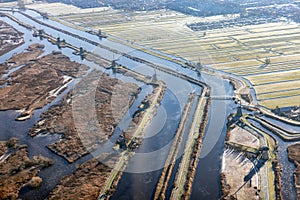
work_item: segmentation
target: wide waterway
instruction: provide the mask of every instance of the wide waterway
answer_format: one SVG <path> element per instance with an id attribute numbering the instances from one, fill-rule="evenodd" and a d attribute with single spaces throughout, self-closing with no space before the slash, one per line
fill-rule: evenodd
<path id="1" fill-rule="evenodd" d="M 146 75 L 152 75 L 156 73 L 159 80 L 163 80 L 167 85 L 168 89 L 156 116 L 148 127 L 146 134 L 146 139 L 138 151 L 136 156 L 130 162 L 118 185 L 117 190 L 112 199 L 151 199 L 163 165 L 165 160 L 168 147 L 171 143 L 189 93 L 196 90 L 199 95 L 201 88 L 186 81 L 161 71 L 152 68 L 146 65 L 139 63 L 106 50 L 79 39 L 40 24 L 30 19 L 19 13 L 15 12 L 13 15 L 20 20 L 38 28 L 55 37 L 59 37 L 71 44 L 78 47 L 82 47 L 109 60 L 118 59 L 118 63 L 128 67 L 136 71 Z M 211 105 L 208 125 L 206 129 L 205 137 L 203 143 L 199 162 L 192 191 L 191 199 L 218 199 L 220 196 L 220 191 L 219 176 L 221 168 L 221 157 L 223 152 L 226 129 L 226 121 L 228 114 L 235 111 L 236 106 L 232 100 L 213 100 Z M 0 140 L 8 139 L 10 135 L 21 138 L 21 143 L 25 143 L 29 145 L 29 155 L 41 154 L 55 160 L 55 166 L 42 170 L 41 175 L 50 180 L 37 192 L 33 192 L 37 199 L 43 199 L 47 194 L 55 185 L 62 176 L 72 173 L 75 168 L 75 164 L 81 163 L 90 158 L 89 155 L 71 165 L 67 164 L 65 160 L 53 154 L 43 147 L 52 142 L 58 139 L 54 136 L 39 137 L 32 139 L 27 134 L 30 127 L 38 120 L 42 110 L 35 112 L 34 117 L 28 121 L 24 122 L 17 122 L 13 121 L 16 113 L 12 111 L 0 112 L 1 124 L 1 129 Z M 171 69 L 194 78 L 199 78 L 212 87 L 212 96 L 233 96 L 233 90 L 227 81 L 215 76 L 207 75 L 203 73 L 201 77 L 198 77 L 196 72 L 182 67 L 176 63 L 165 60 L 127 46 L 105 39 L 100 40 L 97 36 L 72 28 L 66 26 L 52 20 L 44 19 L 37 13 L 33 11 L 26 11 L 27 14 L 43 22 L 100 43 L 108 47 L 117 49 L 119 51 L 124 52 Z M 10 52 L 0 57 L 1 62 L 5 61 L 15 53 L 22 52 L 29 44 L 37 42 L 45 44 L 46 52 L 57 50 L 57 47 L 44 40 L 41 41 L 37 38 L 32 37 L 32 31 L 18 25 L 7 18 L 1 18 L 25 34 L 25 44 Z M 62 49 L 62 53 L 66 55 L 75 61 L 103 70 L 102 68 L 92 63 L 85 60 L 81 61 L 79 57 L 72 54 L 72 50 L 68 49 Z M 27 199 L 33 194 L 24 190 L 22 196 Z M 155 156 L 160 152 L 164 152 L 159 157 Z M 288 166 L 293 165 L 285 161 Z M 115 75 L 121 78 L 122 75 Z"/>

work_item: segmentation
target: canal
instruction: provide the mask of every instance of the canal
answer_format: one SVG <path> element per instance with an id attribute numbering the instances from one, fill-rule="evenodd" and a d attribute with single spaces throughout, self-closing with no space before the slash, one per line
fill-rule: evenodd
<path id="1" fill-rule="evenodd" d="M 149 126 L 146 133 L 146 139 L 138 151 L 136 156 L 131 160 L 120 181 L 116 192 L 112 199 L 151 199 L 163 165 L 167 155 L 168 149 L 177 127 L 185 104 L 189 93 L 195 91 L 200 94 L 202 88 L 198 86 L 159 70 L 155 70 L 149 66 L 140 63 L 89 43 L 38 23 L 17 12 L 13 13 L 6 11 L 18 19 L 27 23 L 39 29 L 44 29 L 46 33 L 65 40 L 72 45 L 86 49 L 108 60 L 118 59 L 118 63 L 142 74 L 151 76 L 156 72 L 158 80 L 163 80 L 166 84 L 168 88 L 156 115 Z M 209 117 L 209 122 L 207 126 L 192 190 L 191 199 L 218 199 L 220 196 L 220 185 L 219 176 L 221 168 L 221 161 L 224 148 L 224 142 L 226 131 L 227 116 L 234 111 L 237 106 L 232 100 L 212 100 Z M 41 170 L 41 175 L 46 181 L 42 187 L 35 192 L 25 190 L 21 191 L 23 198 L 28 199 L 32 196 L 36 199 L 44 199 L 62 177 L 75 171 L 75 165 L 79 164 L 91 158 L 91 154 L 72 164 L 68 164 L 64 159 L 51 153 L 45 146 L 59 139 L 55 136 L 47 136 L 32 138 L 28 137 L 28 129 L 38 120 L 41 113 L 49 108 L 53 102 L 42 109 L 35 111 L 33 118 L 25 122 L 19 122 L 13 121 L 16 113 L 13 111 L 0 112 L 1 126 L 0 140 L 5 140 L 12 136 L 20 138 L 21 142 L 29 146 L 28 150 L 30 155 L 40 154 L 54 159 L 55 165 L 47 169 Z M 162 59 L 119 43 L 104 39 L 100 40 L 97 36 L 72 28 L 48 19 L 44 19 L 37 13 L 28 9 L 25 14 L 27 14 L 45 23 L 87 38 L 100 44 L 165 67 L 186 75 L 192 78 L 199 79 L 209 85 L 212 89 L 212 96 L 233 96 L 233 89 L 229 82 L 215 75 L 214 76 L 203 73 L 200 78 L 195 71 L 188 69 L 168 60 Z M 40 40 L 32 36 L 32 31 L 20 26 L 8 18 L 0 18 L 13 26 L 19 31 L 24 33 L 25 43 L 12 51 L 0 57 L 2 62 L 10 58 L 15 53 L 23 52 L 29 45 L 37 42 L 45 45 L 45 54 L 59 49 L 45 40 Z M 77 56 L 74 55 L 71 49 L 63 48 L 62 53 L 68 56 L 72 60 L 112 74 L 110 71 L 106 70 L 92 62 L 82 60 Z M 280 160 L 288 166 L 293 165 L 283 159 Z M 123 75 L 117 74 L 118 79 Z M 57 103 L 61 96 L 53 103 Z M 131 78 L 127 81 L 134 81 Z"/>

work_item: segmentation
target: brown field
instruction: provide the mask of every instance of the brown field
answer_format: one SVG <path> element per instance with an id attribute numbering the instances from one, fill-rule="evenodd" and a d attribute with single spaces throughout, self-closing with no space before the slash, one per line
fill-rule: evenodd
<path id="1" fill-rule="evenodd" d="M 70 22 L 74 25 L 86 28 L 91 28 L 96 30 L 100 29 L 106 33 L 115 36 L 132 44 L 138 44 L 180 57 L 196 62 L 200 62 L 207 66 L 244 77 L 250 80 L 254 86 L 258 96 L 264 95 L 264 98 L 259 99 L 259 104 L 271 108 L 279 105 L 284 107 L 287 106 L 299 105 L 299 85 L 295 84 L 300 78 L 300 29 L 298 24 L 294 23 L 272 23 L 220 29 L 207 30 L 205 36 L 203 36 L 203 31 L 194 32 L 185 25 L 197 22 L 217 21 L 226 17 L 222 16 L 218 16 L 207 18 L 193 17 L 169 10 L 165 10 L 141 12 L 124 12 L 120 10 L 114 10 L 110 8 L 103 8 L 99 10 L 81 9 L 74 15 L 76 9 L 65 10 L 70 7 L 59 3 L 60 11 L 54 11 L 52 7 L 57 7 L 57 3 L 52 6 L 30 6 L 49 13 L 57 17 L 56 19 Z M 288 90 L 291 92 L 283 93 L 279 93 L 273 85 L 280 85 L 280 89 Z M 263 95 L 259 93 L 269 91 L 269 86 L 274 94 Z M 264 62 L 268 56 L 270 59 L 270 64 L 264 66 Z"/>

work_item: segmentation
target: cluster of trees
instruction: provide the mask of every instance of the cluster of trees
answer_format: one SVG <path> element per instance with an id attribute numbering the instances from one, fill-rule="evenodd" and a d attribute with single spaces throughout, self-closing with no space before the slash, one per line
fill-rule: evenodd
<path id="1" fill-rule="evenodd" d="M 165 4 L 167 8 L 178 11 L 183 13 L 192 15 L 197 16 L 210 16 L 215 15 L 236 14 L 238 13 L 244 15 L 255 17 L 264 17 L 262 18 L 271 17 L 286 17 L 300 21 L 299 20 L 300 12 L 300 3 L 298 3 L 294 0 L 263 0 L 259 1 L 255 0 L 210 0 L 212 1 L 200 0 L 196 1 L 192 0 L 174 0 L 169 3 Z M 275 6 L 280 5 L 282 6 Z"/>
<path id="2" fill-rule="evenodd" d="M 299 14 L 300 10 L 300 8 L 297 6 L 292 4 L 288 4 L 288 5 L 277 6 L 267 7 L 260 7 L 252 9 L 249 9 L 247 12 L 248 15 L 255 16 L 260 16 L 279 17 L 286 17 L 288 18 L 294 15 L 295 14 Z"/>
<path id="3" fill-rule="evenodd" d="M 281 16 L 287 16 L 296 22 L 300 22 L 300 3 L 295 0 L 259 0 L 261 1 L 253 0 L 209 0 L 211 1 L 203 0 L 83 0 L 47 0 L 47 2 L 61 2 L 67 4 L 71 4 L 83 8 L 88 8 L 105 6 L 109 5 L 117 9 L 130 10 L 150 10 L 161 9 L 165 8 L 177 11 L 179 12 L 196 16 L 211 16 L 215 15 L 236 14 L 245 14 L 248 8 L 252 8 L 248 14 L 252 15 L 263 16 L 270 15 L 274 17 Z M 284 4 L 288 4 L 289 3 L 293 3 L 294 5 L 298 5 L 298 7 L 288 6 L 280 8 L 272 7 L 274 8 L 264 8 L 264 6 Z M 17 0 L 0 0 L 0 2 L 11 2 Z"/>
<path id="4" fill-rule="evenodd" d="M 148 10 L 154 10 L 164 8 L 164 4 L 163 1 L 159 0 L 103 0 L 103 1 L 106 5 L 110 5 L 115 8 L 117 9 L 130 10 L 135 10 L 139 11 Z"/>
<path id="5" fill-rule="evenodd" d="M 241 17 L 243 16 L 240 17 L 226 20 L 222 20 L 214 22 L 201 22 L 189 24 L 187 26 L 194 31 L 202 31 L 216 29 L 234 27 L 240 27 L 249 25 L 260 24 L 278 22 L 283 21 L 279 18 L 261 17 L 255 17 L 251 16 L 247 17 Z"/>
<path id="6" fill-rule="evenodd" d="M 295 4 L 284 4 L 277 6 L 278 5 L 266 6 L 262 5 L 257 7 L 250 7 L 246 8 L 244 4 L 240 4 L 245 8 L 240 8 L 240 16 L 236 18 L 228 19 L 220 21 L 212 22 L 201 22 L 188 25 L 191 29 L 197 31 L 201 31 L 209 29 L 228 27 L 237 26 L 251 25 L 256 24 L 260 24 L 273 22 L 277 22 L 291 20 L 300 23 L 300 4 L 295 3 Z M 236 12 L 236 11 L 228 9 L 227 12 Z M 251 3 L 247 6 L 253 6 Z M 224 9 L 223 14 L 227 11 Z M 257 2 L 255 5 L 259 3 Z"/>
<path id="7" fill-rule="evenodd" d="M 218 15 L 231 14 L 240 13 L 244 11 L 244 10 L 240 5 L 240 4 L 233 1 L 226 1 L 214 0 L 210 1 L 202 0 L 197 1 L 191 0 L 187 0 L 183 1 L 179 0 L 176 0 L 166 4 L 166 7 L 173 10 L 192 15 L 197 16 L 207 16 Z"/>

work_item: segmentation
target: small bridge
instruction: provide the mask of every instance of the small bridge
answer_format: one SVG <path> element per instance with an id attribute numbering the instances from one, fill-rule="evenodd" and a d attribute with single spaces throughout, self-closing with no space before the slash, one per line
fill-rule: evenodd
<path id="1" fill-rule="evenodd" d="M 211 96 L 211 99 L 214 100 L 233 100 L 236 98 L 233 96 Z"/>

